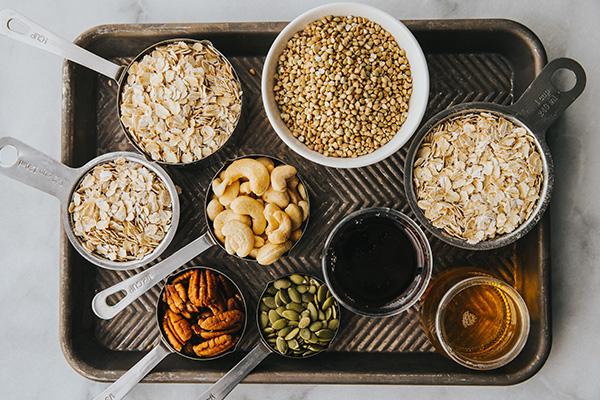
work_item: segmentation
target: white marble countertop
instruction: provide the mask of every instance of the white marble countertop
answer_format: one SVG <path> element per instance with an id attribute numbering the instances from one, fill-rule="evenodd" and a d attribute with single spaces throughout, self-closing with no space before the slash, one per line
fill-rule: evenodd
<path id="1" fill-rule="evenodd" d="M 586 91 L 567 111 L 551 131 L 549 143 L 555 162 L 555 190 L 551 204 L 552 310 L 553 341 L 551 354 L 541 371 L 524 383 L 508 387 L 281 385 L 242 384 L 231 393 L 230 399 L 370 399 L 417 398 L 440 399 L 600 399 L 600 342 L 596 334 L 600 331 L 600 275 L 596 270 L 600 252 L 600 185 L 595 177 L 600 168 L 600 137 L 597 133 L 600 124 L 599 41 L 600 3 L 595 0 L 570 1 L 448 0 L 366 0 L 400 19 L 478 18 L 507 18 L 521 22 L 533 30 L 545 45 L 549 59 L 565 56 L 577 59 L 586 69 L 588 80 Z M 92 398 L 108 386 L 82 377 L 71 368 L 63 356 L 59 341 L 59 203 L 47 195 L 4 177 L 0 177 L 0 260 L 4 281 L 0 296 L 0 334 L 2 345 L 0 369 L 0 399 L 73 399 Z M 120 23 L 182 22 L 288 21 L 304 11 L 327 1 L 192 1 L 124 0 L 88 1 L 0 0 L 0 8 L 12 7 L 69 40 L 97 25 Z M 14 136 L 60 160 L 61 94 L 62 59 L 0 36 L 0 136 Z M 128 399 L 192 399 L 204 390 L 202 385 L 140 384 L 128 395 Z"/>

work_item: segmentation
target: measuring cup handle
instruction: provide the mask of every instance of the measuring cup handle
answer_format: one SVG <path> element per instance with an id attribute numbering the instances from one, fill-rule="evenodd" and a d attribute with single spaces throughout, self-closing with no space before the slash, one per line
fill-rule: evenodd
<path id="1" fill-rule="evenodd" d="M 99 318 L 106 319 L 111 319 L 143 294 L 178 268 L 213 246 L 215 244 L 207 232 L 200 237 L 179 250 L 169 257 L 144 271 L 97 293 L 92 301 L 92 308 L 94 312 Z M 107 302 L 108 297 L 119 292 L 125 292 L 125 296 L 120 301 L 114 305 L 109 305 Z"/>
<path id="2" fill-rule="evenodd" d="M 566 58 L 559 58 L 548 63 L 515 104 L 508 107 L 515 112 L 517 117 L 527 124 L 534 133 L 545 135 L 546 130 L 583 91 L 586 84 L 586 75 L 584 70 L 578 62 L 572 59 Z M 568 91 L 561 91 L 556 87 L 552 81 L 552 77 L 555 72 L 562 69 L 568 70 L 574 73 L 576 80 L 575 85 Z"/>
<path id="3" fill-rule="evenodd" d="M 11 148 L 16 151 L 16 159 L 10 164 L 6 164 L 0 159 L 0 174 L 6 176 L 42 191 L 58 198 L 61 202 L 65 203 L 69 201 L 70 191 L 77 180 L 79 175 L 77 170 L 70 168 L 51 158 L 45 154 L 31 147 L 12 137 L 4 137 L 0 139 L 0 151 L 7 151 Z"/>
<path id="4" fill-rule="evenodd" d="M 58 55 L 84 66 L 118 81 L 123 69 L 124 68 L 104 59 L 88 51 L 49 31 L 23 15 L 12 9 L 7 8 L 0 10 L 0 34 L 4 35 L 18 41 Z"/>
<path id="5" fill-rule="evenodd" d="M 137 363 L 116 381 L 100 394 L 93 399 L 96 400 L 114 400 L 123 399 L 136 385 L 138 383 L 157 365 L 168 355 L 172 352 L 161 342 Z"/>
<path id="6" fill-rule="evenodd" d="M 259 344 L 253 349 L 236 365 L 227 373 L 197 398 L 197 400 L 219 400 L 223 399 L 268 355 L 272 352 L 260 341 Z"/>

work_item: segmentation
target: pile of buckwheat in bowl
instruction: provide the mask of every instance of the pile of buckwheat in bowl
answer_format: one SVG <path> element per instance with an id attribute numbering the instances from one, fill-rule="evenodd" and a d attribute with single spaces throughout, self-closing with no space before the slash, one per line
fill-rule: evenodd
<path id="1" fill-rule="evenodd" d="M 340 5 L 332 4 L 309 11 L 290 23 L 278 37 L 269 52 L 263 73 L 263 99 L 269 120 L 278 134 L 293 150 L 317 163 L 337 167 L 359 167 L 382 160 L 399 149 L 415 131 L 424 113 L 428 94 L 428 74 L 422 51 L 406 27 L 392 17 L 371 7 L 357 4 L 347 5 L 342 10 Z"/>

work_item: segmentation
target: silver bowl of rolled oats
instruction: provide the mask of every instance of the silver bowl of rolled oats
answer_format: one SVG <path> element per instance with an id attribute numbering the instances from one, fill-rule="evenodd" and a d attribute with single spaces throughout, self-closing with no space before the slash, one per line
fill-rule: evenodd
<path id="1" fill-rule="evenodd" d="M 313 162 L 332 167 L 352 168 L 370 165 L 390 156 L 406 143 L 417 129 L 425 112 L 429 91 L 429 78 L 427 64 L 419 44 L 409 30 L 396 18 L 374 7 L 353 3 L 333 3 L 307 11 L 287 25 L 272 44 L 265 61 L 261 83 L 263 103 L 270 123 L 281 139 L 294 151 Z"/>
<path id="2" fill-rule="evenodd" d="M 74 247 L 85 259 L 103 268 L 115 270 L 126 270 L 143 266 L 157 258 L 168 246 L 174 236 L 178 224 L 180 211 L 177 190 L 169 176 L 158 164 L 150 162 L 140 155 L 130 152 L 120 152 L 108 153 L 95 158 L 80 168 L 72 168 L 58 162 L 38 151 L 11 137 L 0 138 L 0 152 L 8 150 L 15 153 L 14 160 L 6 164 L 0 159 L 0 173 L 47 193 L 59 199 L 61 206 L 62 223 L 68 238 Z"/>
<path id="3" fill-rule="evenodd" d="M 229 61 L 207 40 L 171 39 L 153 45 L 139 54 L 123 73 L 119 81 L 118 108 L 120 122 L 131 143 L 150 160 L 169 165 L 189 165 L 206 158 L 222 148 L 236 130 L 241 119 L 243 94 L 240 80 Z"/>
<path id="4" fill-rule="evenodd" d="M 583 91 L 586 80 L 584 71 L 576 61 L 568 59 L 557 59 L 548 64 L 515 104 L 508 106 L 482 102 L 459 104 L 437 114 L 419 130 L 409 148 L 404 167 L 404 183 L 408 202 L 419 221 L 435 236 L 445 242 L 461 248 L 476 250 L 494 249 L 514 242 L 531 230 L 540 220 L 550 201 L 554 176 L 552 158 L 545 139 L 546 130 L 558 117 Z M 570 88 L 557 88 L 552 78 L 558 70 L 569 70 L 575 75 L 576 83 Z"/>

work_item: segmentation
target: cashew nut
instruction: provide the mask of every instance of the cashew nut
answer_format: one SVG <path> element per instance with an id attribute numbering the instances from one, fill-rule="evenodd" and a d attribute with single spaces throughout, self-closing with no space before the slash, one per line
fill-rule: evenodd
<path id="1" fill-rule="evenodd" d="M 254 246 L 255 248 L 259 248 L 263 246 L 265 244 L 265 240 L 263 237 L 254 235 Z"/>
<path id="2" fill-rule="evenodd" d="M 287 188 L 287 180 L 291 178 L 296 175 L 296 170 L 293 166 L 289 165 L 282 165 L 275 167 L 271 173 L 271 184 L 275 190 L 280 191 L 285 191 Z"/>
<path id="3" fill-rule="evenodd" d="M 266 157 L 261 157 L 257 159 L 257 161 L 263 164 L 267 169 L 270 172 L 275 168 L 274 163 L 270 158 Z"/>
<path id="4" fill-rule="evenodd" d="M 299 201 L 298 205 L 299 207 L 302 211 L 303 217 L 303 222 L 308 217 L 309 213 L 309 206 L 307 201 Z"/>
<path id="5" fill-rule="evenodd" d="M 236 254 L 241 257 L 246 257 L 254 247 L 254 235 L 249 226 L 239 221 L 234 220 L 229 222 L 222 227 L 222 232 L 226 239 L 226 247 L 228 241 L 230 241 L 229 246 L 231 250 L 235 250 Z"/>
<path id="6" fill-rule="evenodd" d="M 290 201 L 290 197 L 287 191 L 279 191 L 275 190 L 272 186 L 269 186 L 268 190 L 263 194 L 262 198 L 268 203 L 272 203 L 283 209 L 288 205 Z"/>
<path id="7" fill-rule="evenodd" d="M 293 204 L 289 204 L 284 210 L 286 214 L 287 214 L 291 221 L 291 229 L 294 231 L 298 229 L 301 225 L 303 221 L 303 213 L 302 211 L 297 205 Z"/>
<path id="8" fill-rule="evenodd" d="M 302 231 L 299 229 L 297 229 L 292 232 L 290 236 L 290 240 L 295 243 L 298 239 L 299 240 L 302 235 Z"/>
<path id="9" fill-rule="evenodd" d="M 290 202 L 297 205 L 300 199 L 298 194 L 297 194 L 295 190 L 293 190 L 288 187 L 287 192 L 288 195 L 290 199 Z"/>
<path id="10" fill-rule="evenodd" d="M 224 210 L 224 208 L 217 198 L 214 198 L 208 203 L 206 211 L 209 220 L 214 221 L 216 217 L 220 212 Z"/>
<path id="11" fill-rule="evenodd" d="M 302 198 L 303 200 L 307 201 L 307 194 L 306 189 L 302 183 L 299 183 L 297 187 L 297 190 L 299 194 Z"/>
<path id="12" fill-rule="evenodd" d="M 290 217 L 284 212 L 280 210 L 275 211 L 267 217 L 268 225 L 266 230 L 268 237 L 269 242 L 276 244 L 283 243 L 288 240 L 292 230 L 292 227 Z"/>
<path id="13" fill-rule="evenodd" d="M 228 185 L 224 192 L 220 197 L 219 195 L 219 202 L 226 207 L 238 196 L 239 192 L 240 185 L 239 180 L 236 180 L 229 185 Z"/>
<path id="14" fill-rule="evenodd" d="M 256 258 L 259 264 L 264 265 L 268 265 L 276 261 L 285 253 L 292 247 L 292 242 L 288 241 L 281 244 L 275 244 L 267 242 L 265 245 L 258 250 Z"/>
<path id="15" fill-rule="evenodd" d="M 265 230 L 266 226 L 266 220 L 263 213 L 264 209 L 262 205 L 255 199 L 247 196 L 238 196 L 230 205 L 230 209 L 240 215 L 249 215 L 252 219 L 252 229 L 255 234 L 258 235 L 262 234 Z"/>
<path id="16" fill-rule="evenodd" d="M 248 178 L 252 192 L 259 196 L 263 194 L 268 189 L 270 180 L 269 179 L 269 170 L 260 162 L 250 158 L 246 158 L 235 160 L 224 172 L 223 177 L 223 182 L 228 184 L 243 177 Z"/>
<path id="17" fill-rule="evenodd" d="M 251 190 L 249 181 L 245 181 L 247 182 L 243 182 L 240 184 L 239 193 L 242 195 L 248 195 L 252 193 L 252 190 Z"/>
<path id="18" fill-rule="evenodd" d="M 222 230 L 225 224 L 233 220 L 241 222 L 249 226 L 252 222 L 250 217 L 246 215 L 241 215 L 237 213 L 230 209 L 226 209 L 220 213 L 216 216 L 213 222 L 213 228 L 218 231 Z"/>

